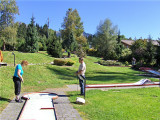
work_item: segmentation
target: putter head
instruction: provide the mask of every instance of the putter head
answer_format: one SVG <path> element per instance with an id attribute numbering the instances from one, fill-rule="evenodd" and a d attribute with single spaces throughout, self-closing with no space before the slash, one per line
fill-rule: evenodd
<path id="1" fill-rule="evenodd" d="M 85 99 L 83 98 L 77 97 L 76 99 L 76 103 L 79 104 L 85 104 Z"/>

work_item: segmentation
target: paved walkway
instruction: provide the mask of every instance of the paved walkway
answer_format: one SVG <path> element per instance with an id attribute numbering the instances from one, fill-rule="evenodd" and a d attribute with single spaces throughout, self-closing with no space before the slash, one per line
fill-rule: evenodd
<path id="1" fill-rule="evenodd" d="M 73 85 L 73 87 L 69 88 L 68 87 L 66 88 L 47 89 L 41 92 L 50 92 L 58 94 L 58 99 L 54 100 L 54 104 L 56 112 L 57 118 L 59 120 L 82 120 L 82 119 L 79 114 L 77 110 L 75 109 L 74 109 L 69 100 L 68 97 L 65 92 L 68 91 L 76 91 L 76 89 L 71 89 L 73 88 L 77 88 L 77 86 Z M 23 102 L 24 103 L 16 103 L 14 99 L 8 104 L 8 105 L 2 112 L 0 115 L 0 120 L 17 120 L 22 109 L 24 105 L 25 101 L 24 99 Z M 24 93 L 22 94 L 20 95 L 22 96 L 24 94 L 26 94 Z"/>
<path id="2" fill-rule="evenodd" d="M 58 99 L 54 100 L 54 104 L 56 112 L 57 118 L 59 120 L 82 120 L 82 119 L 79 114 L 77 110 L 75 109 L 74 109 L 69 100 L 68 97 L 65 92 L 70 91 L 76 91 L 80 89 L 77 85 L 69 85 L 65 88 L 59 88 L 51 89 L 47 89 L 41 92 L 50 92 L 58 94 Z M 16 103 L 15 100 L 12 100 L 5 109 L 4 109 L 0 115 L 0 120 L 17 120 L 18 117 L 20 113 L 25 102 L 24 100 L 23 103 Z M 154 87 L 159 87 L 158 85 L 156 86 L 143 86 L 137 87 L 139 86 L 133 87 L 128 87 L 112 88 L 98 88 L 104 91 L 110 89 L 122 89 L 133 88 L 137 88 Z M 88 89 L 87 87 L 87 90 L 96 89 L 98 89 L 96 88 L 92 88 Z"/>

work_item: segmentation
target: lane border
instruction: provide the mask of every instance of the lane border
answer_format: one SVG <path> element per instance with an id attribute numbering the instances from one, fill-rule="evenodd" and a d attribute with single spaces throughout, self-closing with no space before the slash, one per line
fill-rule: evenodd
<path id="1" fill-rule="evenodd" d="M 27 93 L 22 96 L 23 99 L 26 100 L 23 107 L 22 108 L 22 109 L 19 115 L 18 116 L 17 120 L 24 120 L 20 118 L 22 117 L 22 115 L 27 104 L 28 99 L 29 100 L 31 100 L 26 97 L 23 97 L 26 95 L 38 93 L 45 93 L 54 94 L 57 96 L 53 97 L 52 98 L 53 109 L 52 107 L 53 111 L 54 109 L 55 120 L 57 120 L 57 117 L 56 112 L 54 107 L 54 103 L 53 100 L 58 98 L 58 94 L 50 92 L 30 92 L 32 93 Z M 30 119 L 33 120 L 35 119 Z M 27 118 L 27 120 L 28 120 L 28 119 Z"/>

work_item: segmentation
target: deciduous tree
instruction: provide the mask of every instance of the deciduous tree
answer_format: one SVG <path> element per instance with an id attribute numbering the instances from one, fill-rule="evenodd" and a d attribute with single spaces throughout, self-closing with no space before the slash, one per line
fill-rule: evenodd
<path id="1" fill-rule="evenodd" d="M 62 28 L 61 33 L 63 41 L 63 47 L 68 50 L 68 52 L 72 51 L 73 45 L 75 45 L 74 47 L 76 47 L 76 43 L 76 42 L 81 41 L 78 43 L 82 43 L 83 41 L 84 40 L 80 39 L 80 37 L 82 38 L 81 36 L 85 37 L 83 35 L 84 30 L 83 27 L 83 22 L 81 22 L 81 19 L 77 10 L 75 9 L 76 10 L 72 10 L 70 7 L 66 13 L 66 17 L 65 15 L 64 21 L 62 25 L 63 30 Z"/>
<path id="2" fill-rule="evenodd" d="M 106 59 L 115 59 L 116 57 L 115 47 L 117 42 L 116 40 L 117 38 L 117 26 L 114 26 L 110 20 L 108 19 L 104 20 L 106 21 L 101 21 L 98 27 L 97 26 L 97 31 L 96 36 L 94 40 L 95 49 L 96 47 L 99 55 L 99 56 L 103 56 L 105 60 Z"/>
<path id="3" fill-rule="evenodd" d="M 15 36 L 16 33 L 15 33 L 13 29 L 17 29 L 12 27 L 14 26 L 13 25 L 16 13 L 17 14 L 19 14 L 19 10 L 17 5 L 16 4 L 15 0 L 1 0 L 0 3 L 0 32 L 1 36 L 0 37 L 1 41 L 3 41 L 3 49 L 4 51 L 6 47 L 6 43 L 9 41 L 5 39 L 7 38 L 5 37 L 13 36 L 11 37 Z M 6 35 L 6 32 L 9 31 L 10 35 Z M 14 39 L 9 39 L 12 40 L 16 40 Z M 13 35 L 10 34 L 14 33 L 13 34 Z M 14 43 L 14 41 L 11 42 Z M 6 27 L 6 31 L 5 29 Z M 4 35 L 6 36 L 3 36 Z M 1 43 L 2 45 L 2 42 Z"/>
<path id="4" fill-rule="evenodd" d="M 18 14 L 19 14 L 19 10 L 17 5 L 16 4 L 15 0 L 1 0 L 0 3 L 0 12 L 1 10 L 0 15 L 0 30 L 4 29 L 4 28 L 9 26 L 10 25 L 14 23 L 15 15 Z"/>

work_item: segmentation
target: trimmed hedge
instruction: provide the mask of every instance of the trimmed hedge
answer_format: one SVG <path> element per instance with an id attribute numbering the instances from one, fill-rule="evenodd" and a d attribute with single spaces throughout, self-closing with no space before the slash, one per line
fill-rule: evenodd
<path id="1" fill-rule="evenodd" d="M 54 59 L 54 64 L 60 66 L 64 66 L 64 65 L 68 66 L 72 66 L 75 62 L 75 61 L 68 59 L 69 60 L 65 59 Z"/>
<path id="2" fill-rule="evenodd" d="M 110 60 L 104 61 L 106 60 L 101 60 L 97 62 L 100 64 L 106 66 L 121 66 L 123 64 L 114 60 Z"/>
<path id="3" fill-rule="evenodd" d="M 72 60 L 68 60 L 66 64 L 67 66 L 71 66 L 76 62 Z"/>

